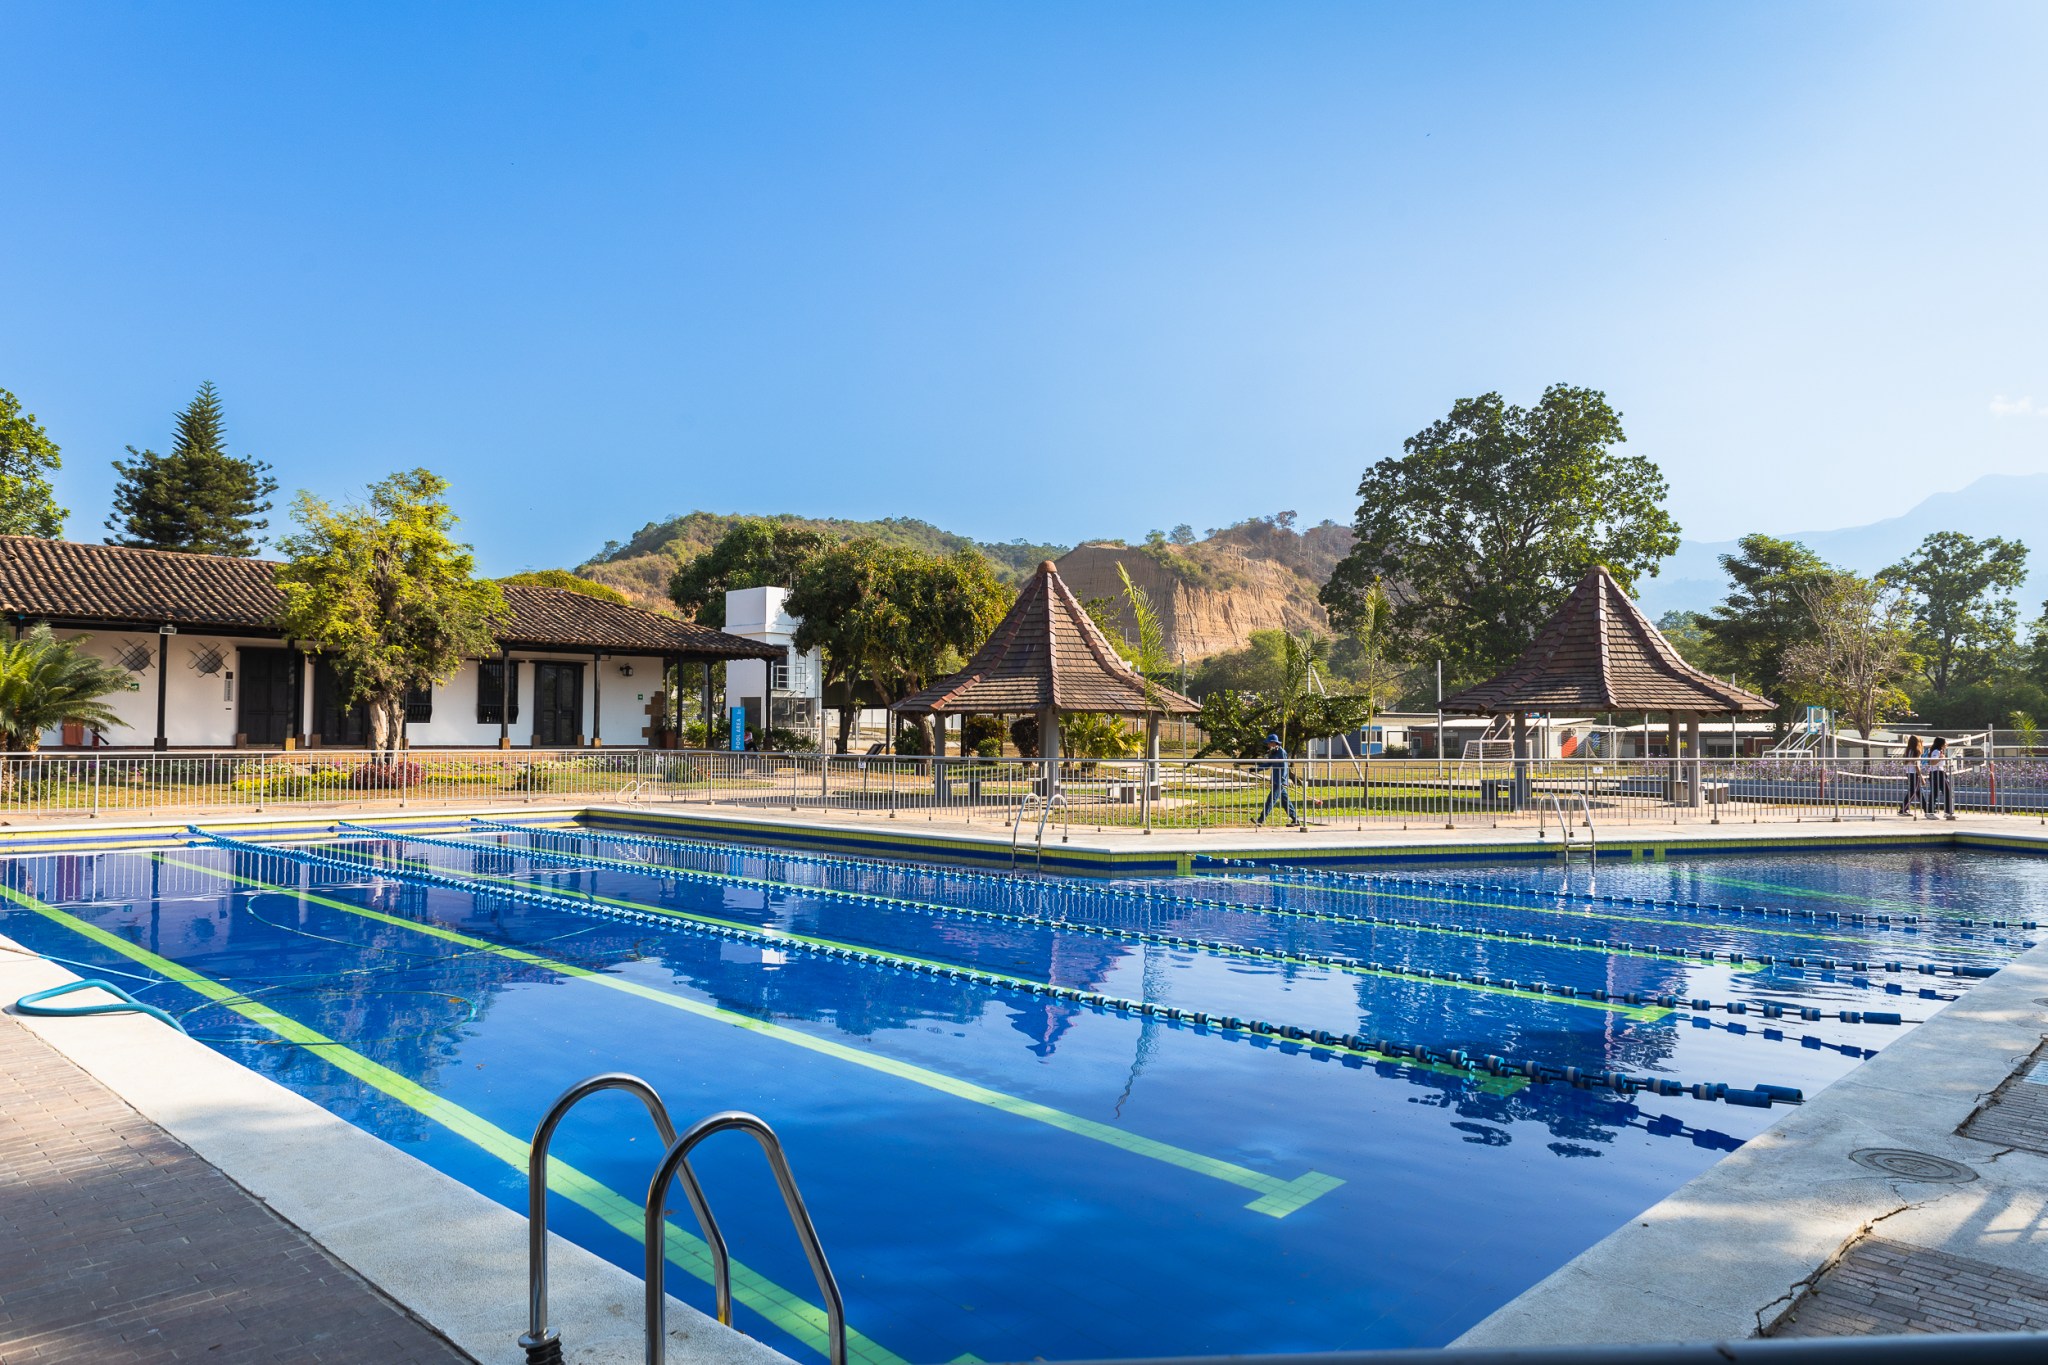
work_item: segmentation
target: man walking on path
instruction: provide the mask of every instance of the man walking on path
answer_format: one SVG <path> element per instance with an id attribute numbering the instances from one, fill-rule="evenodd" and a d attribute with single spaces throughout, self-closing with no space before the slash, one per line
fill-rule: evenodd
<path id="1" fill-rule="evenodd" d="M 1271 769 L 1271 787 L 1262 811 L 1255 824 L 1262 825 L 1277 803 L 1283 807 L 1291 823 L 1299 825 L 1301 821 L 1287 789 L 1289 777 L 1289 756 L 1277 733 L 1268 734 L 1265 762 Z"/>

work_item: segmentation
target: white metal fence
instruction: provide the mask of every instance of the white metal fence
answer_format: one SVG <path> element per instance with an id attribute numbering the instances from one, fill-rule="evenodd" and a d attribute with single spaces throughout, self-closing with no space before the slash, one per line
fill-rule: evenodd
<path id="1" fill-rule="evenodd" d="M 1056 826 L 1188 830 L 1245 826 L 1260 820 L 1343 829 L 1511 826 L 1590 814 L 1597 825 L 1866 820 L 1896 817 L 1914 788 L 1913 765 L 1896 759 L 1744 758 L 1537 761 L 1346 758 L 1291 761 L 1283 775 L 1264 762 L 1215 759 L 1036 760 L 580 749 L 576 750 L 412 750 L 397 759 L 360 752 L 109 754 L 50 753 L 0 756 L 0 816 L 133 818 L 234 812 L 351 811 L 430 805 L 513 805 L 576 798 L 669 805 L 708 804 L 830 816 L 916 817 L 1009 824 L 1050 804 Z M 1923 774 L 1918 791 L 1935 790 L 1934 813 L 1993 813 L 2048 817 L 2048 758 L 1956 760 L 1939 780 Z"/>

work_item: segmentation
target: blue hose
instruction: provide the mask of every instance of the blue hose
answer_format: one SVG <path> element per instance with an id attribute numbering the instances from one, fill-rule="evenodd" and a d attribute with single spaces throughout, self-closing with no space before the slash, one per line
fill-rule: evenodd
<path id="1" fill-rule="evenodd" d="M 25 1015 L 51 1017 L 68 1017 L 127 1012 L 140 1012 L 151 1016 L 185 1034 L 186 1030 L 180 1021 L 158 1008 L 140 1001 L 118 986 L 103 980 L 93 979 L 76 981 L 25 995 L 15 1002 L 14 1011 Z M 84 989 L 98 989 L 118 997 L 119 1003 L 100 1003 L 70 1006 L 50 1006 L 40 1003 L 56 997 Z"/>

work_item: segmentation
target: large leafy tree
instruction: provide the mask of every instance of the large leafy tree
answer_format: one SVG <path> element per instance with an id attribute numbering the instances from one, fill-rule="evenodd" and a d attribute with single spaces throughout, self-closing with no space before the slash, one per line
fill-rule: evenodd
<path id="1" fill-rule="evenodd" d="M 1378 461 L 1363 476 L 1355 528 L 1359 539 L 1321 592 L 1337 628 L 1350 631 L 1375 583 L 1391 584 L 1391 624 L 1412 659 L 1441 654 L 1454 677 L 1477 678 L 1511 663 L 1585 572 L 1604 564 L 1626 588 L 1677 548 L 1679 528 L 1663 508 L 1667 484 L 1653 460 L 1616 451 L 1625 440 L 1620 418 L 1599 391 L 1555 384 L 1529 409 L 1507 403 L 1497 392 L 1458 401 L 1447 416 L 1404 442 L 1403 455 Z"/>
<path id="2" fill-rule="evenodd" d="M 32 414 L 23 413 L 15 394 L 0 389 L 0 533 L 54 538 L 61 535 L 67 511 L 57 505 L 49 475 L 61 467 L 60 451 Z"/>
<path id="3" fill-rule="evenodd" d="M 495 579 L 502 586 L 526 586 L 555 588 L 599 600 L 622 605 L 630 605 L 630 600 L 624 593 L 609 585 L 590 580 L 565 569 L 549 569 L 524 571 Z"/>
<path id="4" fill-rule="evenodd" d="M 798 650 L 823 649 L 826 681 L 856 696 L 865 684 L 884 704 L 892 704 L 957 666 L 987 638 L 1009 605 L 1009 596 L 986 559 L 972 550 L 943 557 L 864 536 L 838 544 L 811 558 L 800 571 L 786 606 L 802 623 L 793 639 Z M 839 748 L 844 753 L 852 719 L 852 708 L 842 708 Z"/>
<path id="5" fill-rule="evenodd" d="M 35 750 L 43 732 L 67 723 L 83 724 L 101 732 L 127 725 L 104 700 L 111 694 L 133 690 L 135 684 L 127 671 L 83 652 L 80 637 L 58 639 L 47 625 L 37 625 L 13 642 L 0 642 L 0 748 Z"/>
<path id="6" fill-rule="evenodd" d="M 255 556 L 277 484 L 265 462 L 232 455 L 226 449 L 222 403 L 212 383 L 206 382 L 189 405 L 176 416 L 174 442 L 169 455 L 128 447 L 130 460 L 112 462 L 120 478 L 114 493 L 114 515 L 107 520 L 108 544 L 243 557 Z"/>
<path id="7" fill-rule="evenodd" d="M 1819 556 L 1800 543 L 1755 533 L 1740 540 L 1737 554 L 1720 556 L 1720 565 L 1731 583 L 1727 597 L 1696 624 L 1713 646 L 1713 662 L 1701 661 L 1703 668 L 1724 665 L 1746 684 L 1770 694 L 1783 692 L 1786 650 L 1808 635 L 1811 626 L 1807 590 L 1828 577 L 1830 570 Z M 1790 711 L 1791 700 L 1781 697 L 1780 714 Z"/>
<path id="8" fill-rule="evenodd" d="M 1994 536 L 1979 540 L 1951 530 L 1929 534 L 1911 555 L 1885 571 L 1882 577 L 1901 586 L 1912 600 L 1915 640 L 1927 684 L 1937 698 L 1947 698 L 1954 689 L 1984 682 L 2019 654 L 2018 609 L 2014 594 L 2025 582 L 2027 550 L 2023 543 Z"/>
<path id="9" fill-rule="evenodd" d="M 681 610 L 701 624 L 723 628 L 726 591 L 760 586 L 793 586 L 804 567 L 834 543 L 834 538 L 820 530 L 749 516 L 735 521 L 711 548 L 682 565 L 671 579 L 669 594 Z"/>
<path id="10" fill-rule="evenodd" d="M 1909 707 L 1909 699 L 1899 684 L 1916 663 L 1911 648 L 1912 605 L 1898 585 L 1846 571 L 1833 571 L 1806 579 L 1796 589 L 1805 613 L 1806 627 L 1784 652 L 1783 681 L 1798 699 L 1838 711 L 1867 739 L 1877 724 Z"/>
<path id="11" fill-rule="evenodd" d="M 352 700 L 366 704 L 373 748 L 385 752 L 400 742 L 406 694 L 446 682 L 467 658 L 493 652 L 495 626 L 507 609 L 498 585 L 475 577 L 471 548 L 453 541 L 454 516 L 444 498 L 449 483 L 425 469 L 413 469 L 372 484 L 365 501 L 338 507 L 302 493 L 292 508 L 299 530 L 281 539 L 280 546 L 290 558 L 276 578 L 285 599 L 278 624 L 303 647 L 329 656 Z"/>

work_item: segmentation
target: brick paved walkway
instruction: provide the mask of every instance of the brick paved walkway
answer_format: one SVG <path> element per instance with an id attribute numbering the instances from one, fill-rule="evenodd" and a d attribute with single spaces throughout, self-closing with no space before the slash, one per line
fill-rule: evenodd
<path id="1" fill-rule="evenodd" d="M 1779 1337 L 1815 1337 L 1944 1332 L 2048 1331 L 2048 1280 L 1961 1256 L 1871 1237 L 1851 1248 L 1768 1334 Z"/>
<path id="2" fill-rule="evenodd" d="M 0 1018 L 0 1360 L 10 1365 L 50 1365 L 55 1362 L 329 1362 L 458 1365 L 471 1359 L 413 1319 L 305 1236 L 8 1016 Z"/>

